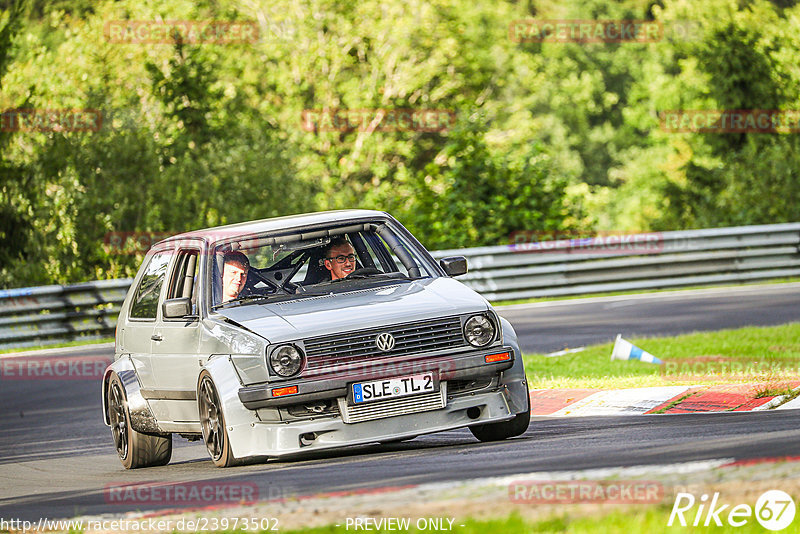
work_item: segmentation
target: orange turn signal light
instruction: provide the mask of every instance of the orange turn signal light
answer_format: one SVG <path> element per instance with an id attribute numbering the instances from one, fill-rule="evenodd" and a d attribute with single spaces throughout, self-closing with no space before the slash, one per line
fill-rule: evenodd
<path id="1" fill-rule="evenodd" d="M 510 360 L 511 358 L 511 352 L 504 352 L 500 353 L 488 355 L 485 356 L 485 363 L 493 363 Z"/>
<path id="2" fill-rule="evenodd" d="M 288 395 L 297 394 L 298 392 L 298 386 L 294 385 L 296 386 L 291 386 L 271 389 L 272 397 L 276 397 Z"/>

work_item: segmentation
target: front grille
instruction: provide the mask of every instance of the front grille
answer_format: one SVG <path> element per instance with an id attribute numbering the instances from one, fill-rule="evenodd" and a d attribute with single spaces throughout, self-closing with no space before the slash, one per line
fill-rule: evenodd
<path id="1" fill-rule="evenodd" d="M 348 405 L 344 397 L 338 398 L 339 408 L 344 423 L 354 423 L 402 415 L 424 412 L 446 407 L 447 383 L 443 381 L 440 385 L 440 391 L 406 397 L 401 397 L 397 399 L 351 406 Z"/>
<path id="2" fill-rule="evenodd" d="M 306 370 L 314 370 L 334 366 L 343 366 L 359 363 L 377 358 L 393 357 L 437 350 L 463 347 L 467 345 L 462 333 L 460 317 L 449 317 L 390 326 L 382 328 L 330 335 L 304 340 L 307 361 Z M 376 337 L 382 333 L 389 333 L 395 338 L 395 345 L 390 351 L 380 351 L 376 345 Z"/>

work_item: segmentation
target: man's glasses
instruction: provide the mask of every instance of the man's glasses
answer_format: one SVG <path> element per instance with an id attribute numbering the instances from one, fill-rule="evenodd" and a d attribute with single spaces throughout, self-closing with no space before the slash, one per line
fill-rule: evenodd
<path id="1" fill-rule="evenodd" d="M 347 261 L 351 262 L 355 262 L 356 258 L 355 254 L 350 254 L 348 255 L 339 255 L 334 257 L 330 257 L 326 259 L 333 261 L 334 259 L 338 264 L 343 264 Z"/>

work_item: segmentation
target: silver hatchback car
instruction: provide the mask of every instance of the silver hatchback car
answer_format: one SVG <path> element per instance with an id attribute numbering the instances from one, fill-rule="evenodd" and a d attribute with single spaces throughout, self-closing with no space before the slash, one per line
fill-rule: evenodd
<path id="1" fill-rule="evenodd" d="M 468 271 L 465 257 L 448 257 L 437 262 L 397 220 L 380 211 L 346 210 L 268 219 L 182 234 L 160 242 L 149 250 L 121 308 L 116 333 L 115 361 L 105 371 L 102 394 L 105 423 L 110 426 L 118 454 L 125 468 L 165 465 L 171 458 L 173 433 L 190 440 L 203 440 L 215 465 L 225 466 L 359 444 L 405 440 L 427 433 L 466 427 L 481 441 L 499 440 L 522 434 L 530 422 L 530 405 L 522 358 L 513 328 L 480 295 L 452 278 Z"/>

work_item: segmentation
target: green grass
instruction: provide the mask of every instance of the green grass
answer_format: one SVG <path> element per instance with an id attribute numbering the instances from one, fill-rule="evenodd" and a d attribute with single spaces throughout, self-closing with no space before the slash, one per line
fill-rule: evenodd
<path id="1" fill-rule="evenodd" d="M 112 337 L 98 339 L 84 340 L 79 339 L 72 341 L 53 344 L 27 347 L 4 349 L 0 350 L 0 354 L 34 351 L 36 350 L 77 346 L 114 342 L 114 338 Z"/>
<path id="2" fill-rule="evenodd" d="M 645 294 L 704 289 L 713 289 L 732 288 L 759 285 L 768 285 L 786 283 L 800 282 L 800 277 L 789 277 L 743 284 L 723 285 L 704 285 L 675 288 L 634 290 L 630 291 L 605 292 L 575 295 L 551 297 L 540 297 L 523 299 L 491 301 L 492 305 L 499 307 L 510 305 L 531 303 L 581 299 L 601 297 Z"/>
<path id="3" fill-rule="evenodd" d="M 754 327 L 660 338 L 633 338 L 628 341 L 659 358 L 671 362 L 670 367 L 632 361 L 610 361 L 613 344 L 609 343 L 587 347 L 585 351 L 549 358 L 538 354 L 524 355 L 525 367 L 531 389 L 568 388 L 598 388 L 603 389 L 708 383 L 737 382 L 763 384 L 764 395 L 773 391 L 788 392 L 782 381 L 800 378 L 800 322 L 771 327 Z M 724 365 L 714 364 L 713 360 L 727 358 L 764 372 L 730 374 Z M 697 372 L 679 373 L 681 369 L 697 369 Z"/>
<path id="4" fill-rule="evenodd" d="M 648 413 L 657 414 L 664 414 L 669 410 L 683 402 L 685 400 L 693 395 L 693 393 L 688 393 L 681 396 L 668 404 L 662 408 L 658 410 L 654 410 Z"/>
<path id="5" fill-rule="evenodd" d="M 744 534 L 767 532 L 752 516 L 747 519 L 747 523 L 740 527 L 727 526 L 727 510 L 719 515 L 724 527 L 711 526 L 705 527 L 701 525 L 705 518 L 704 513 L 699 527 L 691 527 L 696 507 L 684 515 L 687 520 L 687 526 L 681 526 L 676 519 L 672 527 L 666 527 L 672 507 L 672 503 L 638 507 L 630 506 L 615 510 L 610 506 L 611 511 L 598 516 L 597 514 L 589 515 L 585 512 L 580 515 L 569 515 L 565 513 L 542 520 L 527 520 L 516 512 L 503 519 L 481 520 L 455 520 L 451 531 L 455 534 L 483 534 L 487 533 L 510 534 L 553 533 L 591 534 L 602 533 L 647 534 L 663 532 L 681 534 L 701 528 L 703 532 Z M 355 531 L 352 527 L 348 531 L 343 523 L 340 527 L 332 526 L 294 530 L 282 530 L 286 534 L 343 534 Z M 411 530 L 369 530 L 375 533 L 385 533 L 408 532 L 412 533 L 433 532 L 432 530 Z"/>

